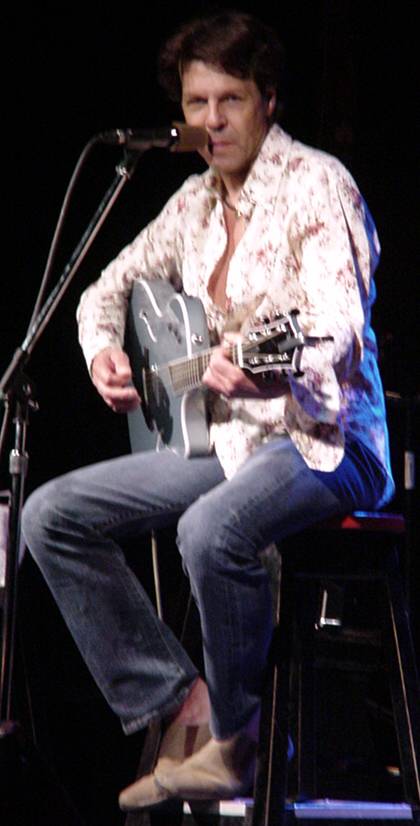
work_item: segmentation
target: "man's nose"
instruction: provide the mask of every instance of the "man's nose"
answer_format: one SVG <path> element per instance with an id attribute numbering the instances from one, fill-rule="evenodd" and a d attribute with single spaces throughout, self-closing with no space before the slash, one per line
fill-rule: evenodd
<path id="1" fill-rule="evenodd" d="M 219 103 L 215 102 L 209 102 L 207 113 L 206 122 L 206 127 L 213 130 L 222 128 L 226 124 L 226 119 L 224 114 L 223 109 Z"/>

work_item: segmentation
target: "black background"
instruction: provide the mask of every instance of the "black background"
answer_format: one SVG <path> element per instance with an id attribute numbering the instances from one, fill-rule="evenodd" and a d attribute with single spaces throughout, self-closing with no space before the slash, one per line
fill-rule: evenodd
<path id="1" fill-rule="evenodd" d="M 165 100 L 154 79 L 157 47 L 179 22 L 208 8 L 205 2 L 184 2 L 181 8 L 158 1 L 144 6 L 76 10 L 73 5 L 5 14 L 3 38 L 7 53 L 3 102 L 4 178 L 9 184 L 3 197 L 6 231 L 3 243 L 0 310 L 0 375 L 25 336 L 65 190 L 81 150 L 92 136 L 105 128 L 165 125 L 177 114 Z M 243 2 L 235 6 L 258 14 L 276 27 L 287 49 L 286 107 L 282 125 L 297 138 L 339 156 L 354 175 L 374 215 L 382 245 L 382 259 L 377 275 L 378 298 L 373 312 L 385 389 L 406 398 L 418 392 L 418 186 L 418 142 L 414 127 L 416 91 L 413 3 L 296 0 L 278 4 Z M 50 477 L 79 465 L 118 454 L 128 448 L 125 420 L 112 414 L 94 394 L 77 342 L 75 311 L 81 291 L 156 212 L 189 172 L 202 168 L 199 159 L 152 150 L 142 157 L 137 169 L 83 263 L 31 358 L 27 371 L 34 382 L 40 411 L 31 416 L 28 436 L 29 466 L 27 492 Z M 22 598 L 30 677 L 38 708 L 39 735 L 90 824 L 121 822 L 91 765 L 101 739 L 97 724 L 128 753 L 130 747 L 120 744 L 116 726 L 85 674 L 38 575 L 28 560 L 24 567 Z M 114 175 L 121 151 L 99 147 L 90 158 L 71 205 L 54 277 L 58 277 Z M 397 495 L 390 509 L 403 510 L 407 503 L 402 476 L 404 446 L 407 440 L 407 404 L 391 403 L 389 413 Z M 67 717 L 84 733 L 80 772 L 66 764 Z M 85 787 L 86 770 L 105 795 L 109 820 L 104 815 L 105 804 L 96 808 Z M 122 778 L 109 756 L 110 792 L 129 779 L 119 764 Z M 0 469 L 0 489 L 9 487 L 6 451 Z M 411 586 L 418 599 L 418 564 L 413 565 Z M 413 417 L 415 440 L 418 436 L 418 411 Z M 413 556 L 418 542 L 415 530 Z"/>

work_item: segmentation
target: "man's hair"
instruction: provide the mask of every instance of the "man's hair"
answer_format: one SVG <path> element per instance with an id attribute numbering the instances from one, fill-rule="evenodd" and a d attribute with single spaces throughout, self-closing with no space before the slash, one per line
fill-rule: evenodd
<path id="1" fill-rule="evenodd" d="M 238 78 L 253 80 L 264 97 L 273 89 L 277 92 L 282 83 L 284 57 L 283 48 L 276 32 L 270 27 L 249 14 L 233 10 L 222 10 L 204 17 L 197 18 L 182 25 L 164 45 L 159 53 L 158 68 L 159 81 L 168 94 L 171 100 L 180 102 L 182 94 L 182 75 L 185 68 L 193 61 L 202 61 Z"/>

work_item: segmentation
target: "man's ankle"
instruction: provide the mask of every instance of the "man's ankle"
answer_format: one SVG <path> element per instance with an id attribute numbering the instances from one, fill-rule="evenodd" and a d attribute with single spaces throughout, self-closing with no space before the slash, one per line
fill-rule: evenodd
<path id="1" fill-rule="evenodd" d="M 208 723 L 210 719 L 210 703 L 207 686 L 202 678 L 199 676 L 192 686 L 190 691 L 174 718 L 180 724 L 188 726 L 196 726 Z"/>

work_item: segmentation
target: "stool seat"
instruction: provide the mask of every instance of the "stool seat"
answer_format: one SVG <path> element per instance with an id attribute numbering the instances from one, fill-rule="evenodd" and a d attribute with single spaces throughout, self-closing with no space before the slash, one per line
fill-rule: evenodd
<path id="1" fill-rule="evenodd" d="M 398 534 L 403 534 L 405 531 L 405 520 L 402 514 L 382 512 L 355 511 L 353 513 L 331 518 L 317 523 L 312 530 L 352 530 L 375 531 L 383 531 L 387 533 Z"/>
<path id="2" fill-rule="evenodd" d="M 400 561 L 401 542 L 405 532 L 405 520 L 401 514 L 358 511 L 322 521 L 285 541 L 279 550 L 281 568 L 276 595 L 275 625 L 262 704 L 260 739 L 258 752 L 252 826 L 282 826 L 285 817 L 287 788 L 287 750 L 289 730 L 289 694 L 294 634 L 296 629 L 300 639 L 300 658 L 294 671 L 298 676 L 298 729 L 297 746 L 299 799 L 316 798 L 316 750 L 314 654 L 316 636 L 321 626 L 316 620 L 320 588 L 357 581 L 362 589 L 371 582 L 380 592 L 381 642 L 387 665 L 394 720 L 399 749 L 405 802 L 411 804 L 414 822 L 420 822 L 420 689 Z"/>

